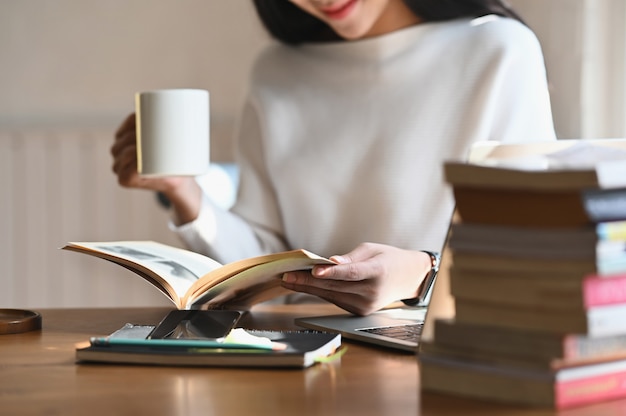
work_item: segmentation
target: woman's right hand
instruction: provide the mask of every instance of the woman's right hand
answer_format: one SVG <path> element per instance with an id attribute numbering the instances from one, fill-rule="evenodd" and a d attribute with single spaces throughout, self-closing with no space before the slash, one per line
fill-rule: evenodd
<path id="1" fill-rule="evenodd" d="M 115 141 L 111 148 L 113 163 L 112 170 L 117 176 L 119 184 L 123 187 L 145 189 L 163 193 L 172 204 L 176 217 L 176 223 L 182 224 L 192 221 L 197 217 L 200 209 L 202 192 L 193 177 L 146 177 L 139 175 L 137 167 L 136 124 L 136 118 L 133 112 L 123 122 L 115 133 Z"/>

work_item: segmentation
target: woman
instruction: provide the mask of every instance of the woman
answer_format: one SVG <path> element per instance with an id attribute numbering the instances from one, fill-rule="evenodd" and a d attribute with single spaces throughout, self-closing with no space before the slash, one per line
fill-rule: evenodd
<path id="1" fill-rule="evenodd" d="M 287 273 L 282 284 L 290 289 L 320 297 L 356 314 L 368 314 L 398 299 L 414 300 L 434 261 L 425 250 L 436 251 L 442 247 L 454 202 L 442 179 L 441 162 L 465 156 L 473 142 L 486 139 L 512 142 L 555 139 L 542 53 L 535 35 L 499 0 L 259 0 L 253 1 L 266 28 L 279 42 L 262 53 L 255 64 L 239 127 L 237 162 L 241 171 L 238 199 L 229 213 L 219 209 L 204 196 L 195 181 L 183 178 L 149 179 L 137 176 L 134 142 L 134 116 L 130 116 L 119 129 L 112 149 L 115 171 L 121 185 L 163 192 L 173 204 L 174 229 L 190 248 L 226 262 L 254 255 L 302 247 L 333 258 L 340 264 L 315 268 L 312 272 Z"/>

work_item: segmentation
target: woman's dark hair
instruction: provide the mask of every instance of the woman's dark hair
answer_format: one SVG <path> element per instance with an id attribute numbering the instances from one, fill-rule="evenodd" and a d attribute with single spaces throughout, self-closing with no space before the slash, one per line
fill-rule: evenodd
<path id="1" fill-rule="evenodd" d="M 321 21 L 302 10 L 288 0 L 253 0 L 258 14 L 266 30 L 275 38 L 284 43 L 294 45 L 302 43 L 341 40 L 330 27 Z M 494 14 L 522 21 L 519 15 L 501 0 L 404 0 L 405 4 L 417 15 L 425 21 L 442 21 L 465 17 L 478 17 L 490 14 Z"/>

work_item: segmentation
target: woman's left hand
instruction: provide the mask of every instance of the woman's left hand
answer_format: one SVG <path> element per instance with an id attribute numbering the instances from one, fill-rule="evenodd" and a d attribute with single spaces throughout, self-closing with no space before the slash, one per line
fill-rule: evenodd
<path id="1" fill-rule="evenodd" d="M 363 243 L 349 253 L 339 256 L 332 256 L 331 260 L 337 261 L 338 265 L 316 265 L 311 272 L 305 271 L 291 272 L 284 274 L 282 283 L 283 287 L 296 291 L 316 295 L 356 315 L 367 315 L 397 300 L 417 297 L 419 286 L 431 268 L 431 259 L 429 255 L 420 251 L 405 250 L 386 245 L 371 243 Z"/>

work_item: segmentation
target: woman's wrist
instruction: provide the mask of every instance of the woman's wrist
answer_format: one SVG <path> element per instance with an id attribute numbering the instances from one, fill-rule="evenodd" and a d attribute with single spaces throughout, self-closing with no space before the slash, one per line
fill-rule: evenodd
<path id="1" fill-rule="evenodd" d="M 173 222 L 178 226 L 194 221 L 198 217 L 201 207 L 202 191 L 194 178 L 187 178 L 175 187 L 163 192 L 171 204 L 173 211 Z"/>
<path id="2" fill-rule="evenodd" d="M 435 279 L 439 269 L 440 259 L 439 253 L 423 250 L 420 252 L 427 254 L 430 258 L 430 268 L 426 272 L 425 276 L 422 280 L 415 297 L 401 300 L 406 306 L 418 306 L 422 304 L 426 298 Z"/>

